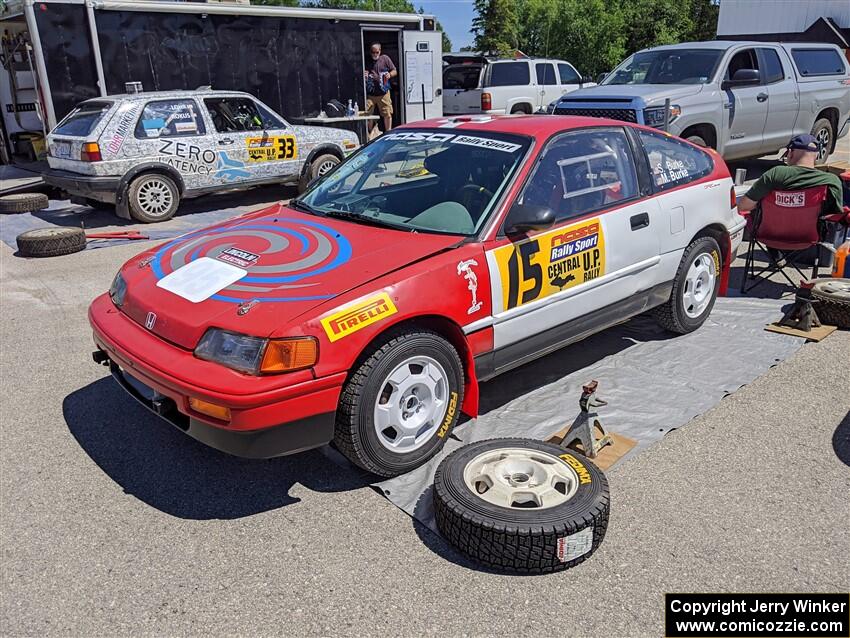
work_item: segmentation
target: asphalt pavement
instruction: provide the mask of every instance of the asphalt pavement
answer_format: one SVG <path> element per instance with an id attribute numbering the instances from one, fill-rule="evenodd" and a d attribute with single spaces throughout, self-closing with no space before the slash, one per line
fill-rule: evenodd
<path id="1" fill-rule="evenodd" d="M 663 592 L 850 591 L 850 332 L 837 332 L 820 343 L 813 343 L 648 450 L 609 470 L 613 509 L 607 536 L 599 551 L 578 568 L 557 575 L 516 577 L 481 571 L 370 488 L 366 476 L 334 465 L 319 451 L 268 461 L 242 461 L 202 446 L 139 407 L 91 359 L 92 342 L 85 311 L 89 302 L 106 289 L 120 264 L 148 244 L 140 243 L 46 259 L 22 259 L 0 244 L 0 533 L 1 567 L 0 634 L 5 636 L 318 635 L 517 635 L 662 636 Z M 768 285 L 761 294 L 788 294 L 783 287 Z"/>

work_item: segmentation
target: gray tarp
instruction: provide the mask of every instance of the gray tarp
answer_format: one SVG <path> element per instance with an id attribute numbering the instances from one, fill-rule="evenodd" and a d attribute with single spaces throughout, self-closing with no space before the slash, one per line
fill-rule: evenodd
<path id="1" fill-rule="evenodd" d="M 719 298 L 707 324 L 692 334 L 677 337 L 660 329 L 649 317 L 641 316 L 481 385 L 481 416 L 458 427 L 442 452 L 427 464 L 407 474 L 375 484 L 395 505 L 436 531 L 430 494 L 435 469 L 447 454 L 466 443 L 496 437 L 517 436 L 546 439 L 573 421 L 579 411 L 578 402 L 582 385 L 594 378 L 600 382 L 597 396 L 610 402 L 599 412 L 608 429 L 639 441 L 629 455 L 640 453 L 671 430 L 679 428 L 796 351 L 803 343 L 802 339 L 763 331 L 766 324 L 781 317 L 783 301 L 742 298 Z"/>

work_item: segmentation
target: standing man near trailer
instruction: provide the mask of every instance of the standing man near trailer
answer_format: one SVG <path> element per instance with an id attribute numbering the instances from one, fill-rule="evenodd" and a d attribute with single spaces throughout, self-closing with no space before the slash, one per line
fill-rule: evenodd
<path id="1" fill-rule="evenodd" d="M 381 53 L 381 43 L 373 43 L 370 48 L 370 54 L 371 60 L 367 62 L 364 74 L 366 81 L 366 89 L 367 95 L 365 109 L 366 114 L 370 114 L 376 108 L 383 121 L 385 133 L 392 129 L 392 123 L 393 107 L 390 92 L 390 79 L 398 75 L 397 69 L 392 61 L 388 56 Z M 371 133 L 374 122 L 370 122 L 369 129 Z"/>

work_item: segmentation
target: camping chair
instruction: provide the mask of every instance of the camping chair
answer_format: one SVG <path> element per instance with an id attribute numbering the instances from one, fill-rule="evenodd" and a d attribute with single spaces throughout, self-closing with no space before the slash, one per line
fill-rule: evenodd
<path id="1" fill-rule="evenodd" d="M 797 191 L 773 191 L 767 194 L 753 211 L 751 236 L 746 256 L 744 277 L 741 286 L 741 293 L 751 290 L 764 281 L 763 274 L 781 273 L 793 287 L 797 286 L 785 271 L 785 266 L 792 266 L 805 280 L 805 276 L 795 262 L 804 250 L 822 245 L 832 250 L 831 245 L 822 242 L 824 223 L 828 221 L 847 224 L 850 216 L 846 207 L 843 213 L 831 215 L 820 215 L 827 197 L 827 186 L 821 186 Z M 754 254 L 756 245 L 768 255 L 768 265 L 755 273 Z M 816 250 L 811 279 L 818 276 L 819 257 Z M 747 279 L 759 279 L 748 288 Z"/>

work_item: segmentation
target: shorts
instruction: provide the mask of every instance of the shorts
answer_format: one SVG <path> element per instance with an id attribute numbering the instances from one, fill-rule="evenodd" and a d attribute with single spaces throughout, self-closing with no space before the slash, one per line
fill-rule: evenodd
<path id="1" fill-rule="evenodd" d="M 378 114 L 383 117 L 392 116 L 393 112 L 392 100 L 389 91 L 383 95 L 379 96 L 368 95 L 366 100 L 365 109 L 366 114 L 372 114 L 373 108 L 377 108 Z"/>

